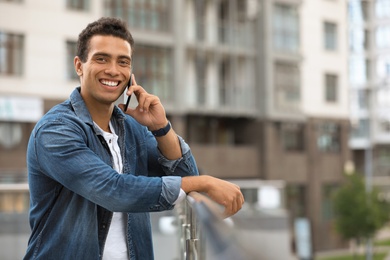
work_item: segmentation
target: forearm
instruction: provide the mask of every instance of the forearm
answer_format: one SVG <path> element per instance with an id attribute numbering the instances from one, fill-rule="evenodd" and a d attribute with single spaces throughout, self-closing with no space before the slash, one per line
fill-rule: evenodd
<path id="1" fill-rule="evenodd" d="M 184 191 L 187 194 L 193 191 L 202 192 L 207 192 L 209 183 L 208 177 L 209 179 L 210 177 L 206 175 L 201 175 L 203 176 L 193 176 L 183 177 L 182 180 L 181 187 Z"/>
<path id="2" fill-rule="evenodd" d="M 177 135 L 173 129 L 171 128 L 167 134 L 165 136 L 157 137 L 156 138 L 160 152 L 168 159 L 170 160 L 174 160 L 178 159 L 182 157 L 182 154 L 179 140 Z"/>

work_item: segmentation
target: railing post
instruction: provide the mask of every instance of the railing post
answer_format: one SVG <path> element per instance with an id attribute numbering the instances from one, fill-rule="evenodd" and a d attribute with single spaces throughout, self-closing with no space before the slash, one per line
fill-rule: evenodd
<path id="1" fill-rule="evenodd" d="M 187 218 L 190 222 L 189 227 L 189 238 L 187 238 L 186 243 L 186 252 L 187 252 L 186 256 L 186 260 L 198 260 L 200 259 L 199 254 L 199 242 L 197 230 L 198 230 L 198 225 L 196 217 L 196 215 L 191 207 L 186 202 L 188 211 L 187 214 Z"/>

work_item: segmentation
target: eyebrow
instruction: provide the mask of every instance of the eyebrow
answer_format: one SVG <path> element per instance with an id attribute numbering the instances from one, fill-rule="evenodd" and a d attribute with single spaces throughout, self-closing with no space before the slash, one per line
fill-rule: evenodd
<path id="1" fill-rule="evenodd" d="M 94 53 L 93 56 L 93 57 L 98 56 L 108 57 L 110 58 L 113 56 L 109 54 L 104 52 L 96 52 L 98 53 Z M 126 55 L 120 55 L 119 54 L 118 59 L 126 59 L 130 61 L 132 61 L 131 57 Z"/>

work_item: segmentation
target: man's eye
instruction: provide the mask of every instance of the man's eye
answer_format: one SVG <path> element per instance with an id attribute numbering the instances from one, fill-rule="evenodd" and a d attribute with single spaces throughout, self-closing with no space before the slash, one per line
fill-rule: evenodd
<path id="1" fill-rule="evenodd" d="M 99 62 L 106 62 L 106 59 L 102 57 L 98 58 L 95 59 Z"/>
<path id="2" fill-rule="evenodd" d="M 123 60 L 119 61 L 119 65 L 120 64 L 124 66 L 130 66 L 130 62 L 126 60 Z"/>

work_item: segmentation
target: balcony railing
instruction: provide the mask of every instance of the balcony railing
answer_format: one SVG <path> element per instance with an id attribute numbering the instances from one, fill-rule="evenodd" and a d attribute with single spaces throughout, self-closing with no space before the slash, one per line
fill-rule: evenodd
<path id="1" fill-rule="evenodd" d="M 196 192 L 191 192 L 186 199 L 177 209 L 178 213 L 180 235 L 180 259 L 185 260 L 196 260 L 213 259 L 217 260 L 256 259 L 262 259 L 250 252 L 236 240 L 234 230 L 223 220 L 222 209 L 218 206 L 206 196 Z"/>

